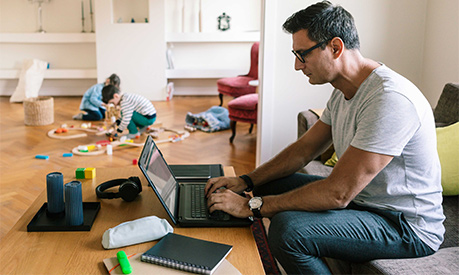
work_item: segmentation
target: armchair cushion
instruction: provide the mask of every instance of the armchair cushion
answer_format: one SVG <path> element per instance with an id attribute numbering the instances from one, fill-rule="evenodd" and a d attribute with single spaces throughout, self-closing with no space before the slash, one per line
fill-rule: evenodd
<path id="1" fill-rule="evenodd" d="M 447 126 L 459 121 L 459 83 L 447 83 L 444 88 L 436 106 L 434 112 L 435 121 L 438 127 Z"/>
<path id="2" fill-rule="evenodd" d="M 254 78 L 246 76 L 240 76 L 236 77 L 232 77 L 219 79 L 217 82 L 218 90 L 220 93 L 236 97 L 243 96 L 241 95 L 256 93 L 256 86 L 249 85 L 250 81 L 254 80 Z"/>
<path id="3" fill-rule="evenodd" d="M 250 94 L 235 98 L 228 103 L 229 117 L 231 120 L 249 123 L 253 124 L 257 122 L 257 112 L 258 98 L 258 94 Z"/>

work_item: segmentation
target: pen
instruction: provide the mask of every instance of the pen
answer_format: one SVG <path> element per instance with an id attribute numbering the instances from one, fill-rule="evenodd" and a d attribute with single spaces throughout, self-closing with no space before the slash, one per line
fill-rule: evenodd
<path id="1" fill-rule="evenodd" d="M 130 264 L 127 256 L 125 252 L 123 251 L 119 251 L 117 254 L 117 256 L 121 269 L 123 273 L 124 274 L 128 274 L 132 273 L 132 268 Z"/>

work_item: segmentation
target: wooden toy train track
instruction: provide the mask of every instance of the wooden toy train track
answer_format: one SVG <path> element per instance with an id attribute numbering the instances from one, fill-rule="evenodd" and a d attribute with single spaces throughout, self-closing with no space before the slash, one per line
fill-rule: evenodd
<path id="1" fill-rule="evenodd" d="M 107 145 L 112 145 L 112 150 L 116 150 L 128 147 L 142 147 L 145 143 L 135 143 L 129 139 L 124 141 L 103 141 L 95 144 L 81 145 L 76 147 L 72 149 L 72 153 L 76 155 L 85 156 L 94 156 L 103 154 L 107 153 Z M 154 142 L 157 144 L 171 142 L 176 142 L 184 139 L 190 136 L 190 133 L 187 131 L 179 131 L 168 129 L 162 129 L 166 131 L 177 133 L 176 134 L 165 139 L 157 140 Z M 90 150 L 79 150 L 83 147 L 93 148 Z M 158 136 L 150 134 L 154 139 Z"/>
<path id="2" fill-rule="evenodd" d="M 87 137 L 89 133 L 93 134 L 97 136 L 106 135 L 107 131 L 102 129 L 84 128 L 57 128 L 51 130 L 47 133 L 48 137 L 58 139 L 62 139 L 64 140 L 68 139 L 72 139 L 84 137 Z M 72 132 L 76 132 L 77 131 L 80 133 L 72 134 L 64 134 L 67 133 Z"/>

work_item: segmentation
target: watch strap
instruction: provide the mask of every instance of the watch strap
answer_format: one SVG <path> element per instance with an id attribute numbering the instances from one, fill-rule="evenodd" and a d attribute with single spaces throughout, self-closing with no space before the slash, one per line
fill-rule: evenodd
<path id="1" fill-rule="evenodd" d="M 259 207 L 258 209 L 252 209 L 252 211 L 254 215 L 254 217 L 259 219 L 263 218 L 261 214 Z"/>
<path id="2" fill-rule="evenodd" d="M 254 186 L 252 179 L 247 175 L 243 175 L 239 176 L 240 178 L 244 180 L 244 181 L 247 185 L 247 188 L 244 190 L 247 192 L 251 192 L 253 190 Z"/>

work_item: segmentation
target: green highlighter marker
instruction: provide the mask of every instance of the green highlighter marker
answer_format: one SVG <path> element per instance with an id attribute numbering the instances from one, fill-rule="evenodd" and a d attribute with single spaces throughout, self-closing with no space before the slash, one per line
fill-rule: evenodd
<path id="1" fill-rule="evenodd" d="M 130 264 L 127 256 L 125 252 L 123 251 L 119 251 L 117 254 L 117 258 L 119 262 L 121 269 L 123 273 L 124 274 L 128 274 L 132 273 L 132 268 Z"/>

